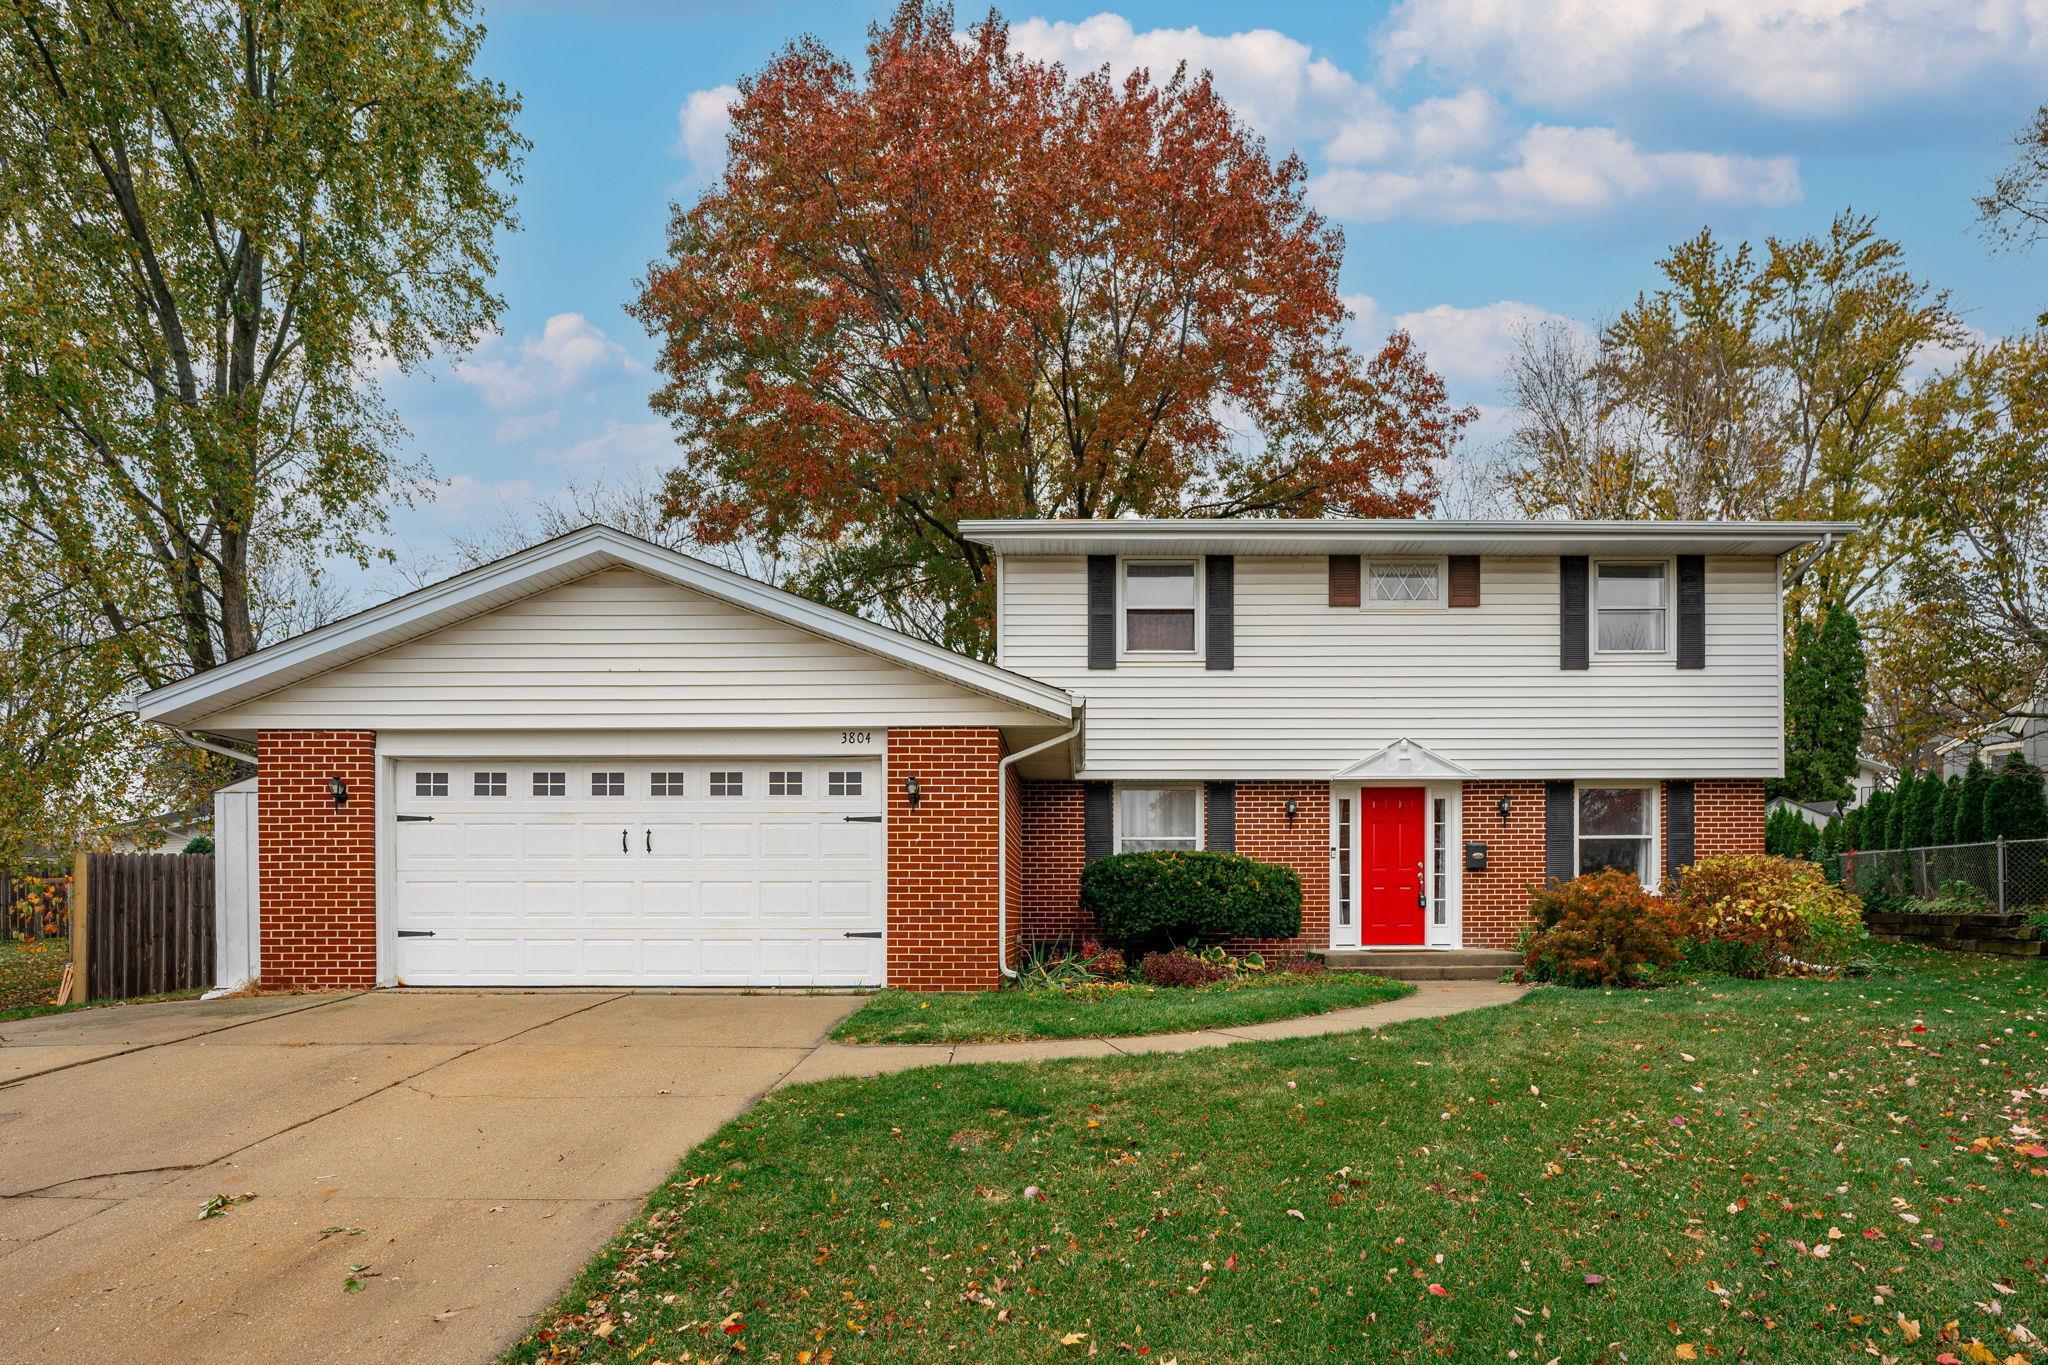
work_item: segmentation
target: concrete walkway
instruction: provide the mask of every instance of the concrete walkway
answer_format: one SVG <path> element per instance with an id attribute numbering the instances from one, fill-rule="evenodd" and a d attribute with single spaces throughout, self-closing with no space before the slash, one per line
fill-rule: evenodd
<path id="1" fill-rule="evenodd" d="M 778 1087 L 830 1078 L 875 1075 L 926 1066 L 1182 1052 L 1240 1042 L 1318 1036 L 1378 1027 L 1410 1019 L 1437 1017 L 1511 1002 L 1523 996 L 1527 987 L 1496 982 L 1424 982 L 1411 995 L 1395 1000 L 1321 1014 L 1224 1029 L 1124 1037 L 1038 1040 L 1000 1043 L 930 1044 L 821 1044 L 778 1083 Z"/>

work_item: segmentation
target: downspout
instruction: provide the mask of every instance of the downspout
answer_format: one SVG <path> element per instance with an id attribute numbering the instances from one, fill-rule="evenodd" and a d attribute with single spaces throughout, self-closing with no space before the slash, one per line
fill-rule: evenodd
<path id="1" fill-rule="evenodd" d="M 254 768 L 260 766 L 256 755 L 215 743 L 163 722 L 157 723 L 188 744 L 205 751 L 233 759 Z"/>
<path id="2" fill-rule="evenodd" d="M 1835 537 L 1832 532 L 1824 533 L 1818 546 L 1799 563 L 1796 568 L 1781 576 L 1781 583 L 1788 582 L 1796 585 L 1801 576 L 1819 560 L 1835 544 Z"/>
<path id="3" fill-rule="evenodd" d="M 1061 744 L 1070 742 L 1081 734 L 1084 716 L 1077 715 L 1071 728 L 1062 734 L 1002 759 L 998 766 L 998 964 L 1002 976 L 1011 980 L 1017 979 L 1018 974 L 1007 962 L 1007 776 L 1012 766 L 1023 760 Z"/>

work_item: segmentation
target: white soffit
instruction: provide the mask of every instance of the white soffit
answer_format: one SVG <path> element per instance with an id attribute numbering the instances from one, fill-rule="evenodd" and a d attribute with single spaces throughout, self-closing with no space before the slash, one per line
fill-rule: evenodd
<path id="1" fill-rule="evenodd" d="M 1497 556 L 1693 553 L 1774 557 L 1829 538 L 1840 539 L 1858 531 L 1857 523 L 1827 522 L 1430 520 L 1426 519 L 1126 519 L 971 520 L 960 524 L 963 537 L 1004 554 L 1050 555 L 1183 553 L 1258 556 L 1357 554 L 1412 556 L 1459 553 Z"/>
<path id="2" fill-rule="evenodd" d="M 1436 754 L 1424 746 L 1404 737 L 1334 775 L 1333 780 L 1350 781 L 1397 780 L 1418 782 L 1471 780 L 1475 773 Z"/>

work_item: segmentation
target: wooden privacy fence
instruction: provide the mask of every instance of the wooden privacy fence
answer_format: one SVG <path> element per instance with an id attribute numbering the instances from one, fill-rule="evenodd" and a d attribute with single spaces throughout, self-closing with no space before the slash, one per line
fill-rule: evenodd
<path id="1" fill-rule="evenodd" d="M 85 882 L 82 922 L 74 925 L 74 961 L 84 964 L 84 999 L 116 999 L 212 987 L 215 963 L 214 855 L 208 854 L 95 854 L 80 858 Z"/>

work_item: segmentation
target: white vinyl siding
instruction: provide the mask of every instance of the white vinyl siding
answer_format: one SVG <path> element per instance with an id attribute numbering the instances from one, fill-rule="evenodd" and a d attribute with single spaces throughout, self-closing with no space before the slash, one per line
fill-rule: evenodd
<path id="1" fill-rule="evenodd" d="M 1782 764 L 1779 602 L 1776 561 L 1768 557 L 1708 557 L 1705 671 L 1647 665 L 1566 672 L 1559 667 L 1558 563 L 1554 557 L 1486 557 L 1482 564 L 1482 606 L 1453 612 L 1330 609 L 1325 558 L 1240 556 L 1236 561 L 1234 670 L 1206 672 L 1199 659 L 1093 672 L 1086 667 L 1084 560 L 1080 557 L 1004 557 L 1000 662 L 1087 698 L 1086 777 L 1119 780 L 1325 778 L 1404 736 L 1485 778 L 1770 777 Z"/>
<path id="2" fill-rule="evenodd" d="M 269 728 L 423 730 L 734 728 L 1049 725 L 1048 720 L 931 675 L 627 568 L 614 567 L 554 588 L 210 716 L 208 730 L 233 733 Z"/>

